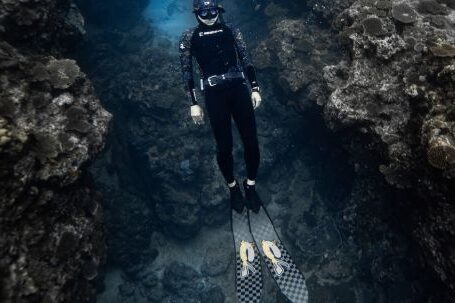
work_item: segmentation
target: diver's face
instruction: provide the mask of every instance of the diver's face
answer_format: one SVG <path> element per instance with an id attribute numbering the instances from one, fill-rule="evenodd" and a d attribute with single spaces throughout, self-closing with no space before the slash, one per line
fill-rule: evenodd
<path id="1" fill-rule="evenodd" d="M 197 12 L 197 18 L 204 24 L 208 26 L 210 26 L 214 25 L 217 21 L 219 17 L 219 12 L 217 8 L 211 8 L 207 9 L 203 9 Z"/>

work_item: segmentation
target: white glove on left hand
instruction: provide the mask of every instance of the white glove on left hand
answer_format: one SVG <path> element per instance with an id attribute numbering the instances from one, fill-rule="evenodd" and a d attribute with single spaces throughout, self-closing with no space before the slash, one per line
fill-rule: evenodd
<path id="1" fill-rule="evenodd" d="M 204 124 L 204 112 L 201 106 L 199 105 L 192 105 L 190 109 L 191 116 L 195 124 L 200 125 L 200 124 Z"/>
<path id="2" fill-rule="evenodd" d="M 255 91 L 251 93 L 251 99 L 253 104 L 253 108 L 255 109 L 259 107 L 261 103 L 262 99 L 260 93 Z"/>

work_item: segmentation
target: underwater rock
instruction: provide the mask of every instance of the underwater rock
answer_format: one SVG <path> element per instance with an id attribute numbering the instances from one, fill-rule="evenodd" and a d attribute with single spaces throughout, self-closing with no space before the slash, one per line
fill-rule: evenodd
<path id="1" fill-rule="evenodd" d="M 95 279 L 97 277 L 98 273 L 98 264 L 95 259 L 91 258 L 90 260 L 86 261 L 82 268 L 82 271 L 84 278 L 90 281 Z"/>
<path id="2" fill-rule="evenodd" d="M 200 273 L 190 266 L 178 261 L 173 261 L 172 263 L 168 264 L 164 271 L 161 281 L 166 291 L 171 295 L 169 299 L 172 302 L 225 302 L 225 296 L 221 287 L 203 279 Z"/>
<path id="3" fill-rule="evenodd" d="M 408 98 L 419 96 L 419 86 L 426 86 L 428 82 L 421 82 L 404 88 L 394 80 L 397 67 L 407 71 L 408 75 L 405 80 L 411 79 L 410 71 L 415 70 L 412 66 L 416 62 L 409 62 L 406 55 L 401 55 L 405 48 L 405 43 L 400 36 L 392 32 L 391 36 L 381 39 L 365 38 L 355 33 L 350 38 L 354 41 L 351 52 L 356 55 L 351 65 L 350 75 L 346 82 L 346 76 L 339 80 L 334 80 L 333 75 L 337 73 L 333 67 L 326 69 L 325 78 L 331 81 L 327 83 L 332 91 L 330 100 L 324 110 L 327 121 L 332 128 L 337 128 L 343 125 L 348 126 L 357 124 L 361 125 L 362 121 L 375 120 L 373 127 L 367 127 L 374 133 L 379 136 L 382 142 L 390 146 L 388 153 L 391 160 L 396 162 L 388 165 L 387 176 L 402 176 L 402 186 L 407 186 L 409 168 L 415 157 L 409 148 L 396 149 L 397 141 L 401 141 L 401 146 L 409 146 L 415 144 L 411 142 L 403 142 L 406 124 L 414 118 L 408 115 L 410 104 Z M 437 48 L 433 51 L 443 56 L 450 55 L 450 47 Z M 376 57 L 371 57 L 369 50 L 372 44 L 376 47 Z M 418 34 L 423 36 L 430 35 L 431 29 L 427 31 L 419 31 Z M 391 63 L 385 64 L 381 59 L 393 59 Z M 354 4 L 353 7 L 361 11 L 366 9 Z M 400 185 L 398 179 L 394 178 L 394 185 Z M 424 70 L 416 71 L 420 74 L 426 74 Z M 345 71 L 347 67 L 343 66 L 338 69 Z M 392 174 L 391 170 L 395 170 L 397 174 Z M 421 58 L 423 65 L 426 60 Z M 334 86 L 332 82 L 340 83 Z M 350 13 L 356 12 L 352 8 Z M 420 36 L 419 40 L 426 40 Z M 413 138 L 418 142 L 420 138 Z M 391 142 L 390 138 L 394 138 Z M 423 158 L 423 154 L 419 156 Z"/>
<path id="4" fill-rule="evenodd" d="M 151 242 L 151 222 L 153 218 L 146 202 L 138 197 L 127 192 L 117 191 L 109 195 L 110 207 L 106 207 L 106 214 L 105 225 L 108 227 L 106 237 L 109 244 L 107 248 L 111 262 L 122 268 L 126 272 L 128 273 L 130 278 L 136 279 L 139 268 L 135 266 L 138 265 L 142 266 L 141 261 L 146 258 L 148 262 L 152 262 L 158 256 L 158 252 L 154 249 L 148 250 Z"/>
<path id="5" fill-rule="evenodd" d="M 415 229 L 415 236 L 419 244 L 423 246 L 423 250 L 425 261 L 433 270 L 436 274 L 449 288 L 452 293 L 454 289 L 453 285 L 455 268 L 451 253 L 446 249 L 453 246 L 454 237 L 452 232 L 455 228 L 455 210 L 454 205 L 450 202 L 439 202 L 437 203 L 430 203 L 424 206 L 425 216 L 421 216 L 417 219 L 418 213 L 414 222 L 418 228 Z"/>
<path id="6" fill-rule="evenodd" d="M 299 94 L 311 96 L 311 100 L 318 104 L 324 103 L 325 96 L 324 91 L 320 86 L 323 84 L 321 77 L 322 75 L 319 71 L 323 68 L 322 63 L 329 54 L 327 51 L 327 46 L 330 42 L 331 37 L 324 32 L 319 31 L 316 27 L 308 25 L 304 20 L 296 19 L 284 19 L 272 26 L 269 38 L 261 42 L 258 47 L 254 50 L 254 60 L 257 64 L 257 69 L 267 69 L 273 71 L 279 85 L 283 91 L 288 91 L 294 94 Z M 305 109 L 307 106 L 303 104 L 298 105 Z"/>
<path id="7" fill-rule="evenodd" d="M 336 17 L 342 12 L 350 6 L 355 0 L 306 0 L 306 6 L 312 10 L 317 16 L 319 18 L 327 24 L 331 24 Z M 385 2 L 383 1 L 376 1 L 379 2 Z"/>
<path id="8" fill-rule="evenodd" d="M 414 200 L 434 206 L 436 212 L 429 214 L 424 205 L 413 206 L 413 212 L 407 214 L 406 218 L 414 223 L 408 228 L 427 257 L 426 261 L 448 288 L 455 289 L 455 279 L 446 277 L 455 264 L 452 249 L 441 249 L 439 245 L 433 245 L 431 241 L 443 241 L 441 234 L 453 235 L 452 227 L 449 223 L 439 228 L 445 232 L 431 232 L 435 224 L 430 220 L 455 193 L 453 183 L 454 173 L 454 133 L 453 120 L 450 116 L 454 88 L 452 79 L 453 71 L 451 60 L 454 55 L 454 32 L 446 27 L 444 17 L 451 9 L 433 0 L 399 2 L 393 5 L 392 15 L 379 17 L 387 32 L 384 36 L 364 35 L 357 32 L 348 35 L 351 43 L 347 44 L 351 60 L 324 67 L 324 78 L 331 93 L 324 109 L 324 116 L 328 126 L 335 131 L 352 137 L 346 141 L 346 147 L 355 158 L 362 158 L 359 148 L 380 162 L 377 168 L 387 182 L 394 187 L 415 192 Z M 352 22 L 336 29 L 342 32 L 364 24 L 366 16 L 370 16 L 372 10 L 361 0 L 357 0 L 340 16 Z M 440 212 L 441 220 L 451 222 L 454 212 Z M 355 141 L 363 140 L 363 148 Z"/>
<path id="9" fill-rule="evenodd" d="M 200 290 L 204 287 L 201 279 L 201 275 L 192 267 L 180 262 L 174 261 L 167 266 L 164 272 L 162 282 L 165 288 L 169 291 L 183 298 L 196 298 L 199 296 Z"/>
<path id="10" fill-rule="evenodd" d="M 217 276 L 222 274 L 226 272 L 231 263 L 233 257 L 232 252 L 226 252 L 225 250 L 215 247 L 212 248 L 208 247 L 201 268 L 201 273 L 202 273 L 208 276 Z"/>
<path id="11" fill-rule="evenodd" d="M 289 11 L 288 9 L 275 3 L 276 2 L 271 2 L 265 7 L 264 11 L 265 15 L 273 19 L 279 18 L 284 15 L 286 15 Z"/>
<path id="12" fill-rule="evenodd" d="M 95 158 L 104 146 L 111 115 L 102 107 L 91 84 L 74 60 L 65 59 L 63 53 L 76 45 L 83 34 L 83 19 L 75 5 L 70 1 L 47 0 L 43 1 L 3 1 L 0 8 L 0 183 L 0 269 L 1 301 L 6 303 L 19 302 L 90 302 L 96 297 L 95 280 L 98 266 L 104 262 L 104 246 L 103 213 L 100 209 L 101 196 L 93 188 L 92 182 L 82 167 Z M 95 123 L 89 135 L 65 130 L 68 106 L 80 106 L 86 109 L 85 113 L 78 116 L 79 121 L 89 121 Z"/>
<path id="13" fill-rule="evenodd" d="M 202 225 L 201 208 L 196 198 L 186 193 L 180 192 L 168 186 L 164 186 L 164 200 L 156 203 L 156 212 L 158 219 L 164 223 L 163 229 L 174 236 L 180 238 L 188 238 L 195 235 L 199 230 Z"/>
<path id="14" fill-rule="evenodd" d="M 377 173 L 393 188 L 404 189 L 415 194 L 409 199 L 416 204 L 408 207 L 415 211 L 403 211 L 403 220 L 410 221 L 408 229 L 427 258 L 426 263 L 449 289 L 455 289 L 454 277 L 450 273 L 455 264 L 453 250 L 442 249 L 442 243 L 454 242 L 452 220 L 455 214 L 443 206 L 455 195 L 453 158 L 454 126 L 453 108 L 455 69 L 452 64 L 454 33 L 450 28 L 451 15 L 447 16 L 453 1 L 384 1 L 356 0 L 343 2 L 344 11 L 333 8 L 339 2 L 307 1 L 321 16 L 329 16 L 327 24 L 331 24 L 330 30 L 338 34 L 338 38 L 322 28 L 314 29 L 305 19 L 282 16 L 277 29 L 270 21 L 271 36 L 260 42 L 253 55 L 258 67 L 276 80 L 281 98 L 303 103 L 296 108 L 304 112 L 311 111 L 312 107 L 305 106 L 309 100 L 322 107 L 325 123 L 341 138 L 356 164 L 356 171 L 364 164 Z M 301 217 L 290 218 L 286 232 L 288 236 L 311 233 L 311 216 Z M 299 243 L 300 239 L 295 239 L 298 249 L 307 249 L 306 253 L 314 253 L 329 244 L 317 242 L 318 238 L 311 242 Z M 437 215 L 446 223 L 440 229 L 436 227 Z M 435 210 L 429 214 L 424 205 L 433 205 Z M 305 47 L 301 39 L 311 44 L 312 48 Z M 375 191 L 364 187 L 365 195 L 369 197 L 368 191 Z M 346 48 L 346 52 L 334 50 L 341 47 Z"/>
<path id="15" fill-rule="evenodd" d="M 201 303 L 210 303 L 215 302 L 224 303 L 226 299 L 223 290 L 220 286 L 216 285 L 210 285 L 201 295 Z"/>
<path id="16" fill-rule="evenodd" d="M 134 297 L 135 292 L 135 288 L 133 283 L 129 282 L 127 282 L 118 286 L 118 291 L 120 295 L 121 296 L 125 298 L 130 298 Z"/>

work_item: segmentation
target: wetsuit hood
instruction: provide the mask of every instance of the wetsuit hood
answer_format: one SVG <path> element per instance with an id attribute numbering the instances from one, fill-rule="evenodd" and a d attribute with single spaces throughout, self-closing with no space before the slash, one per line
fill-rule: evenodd
<path id="1" fill-rule="evenodd" d="M 218 4 L 218 1 L 216 0 L 193 0 L 193 12 L 196 13 L 197 13 L 202 10 L 206 9 L 217 8 L 220 13 L 224 13 L 225 11 L 222 5 Z"/>

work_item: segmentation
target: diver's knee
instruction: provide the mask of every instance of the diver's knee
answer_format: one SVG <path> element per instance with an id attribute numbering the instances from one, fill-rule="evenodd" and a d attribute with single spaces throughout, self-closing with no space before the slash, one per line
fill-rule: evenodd
<path id="1" fill-rule="evenodd" d="M 217 155 L 217 157 L 222 158 L 232 157 L 232 153 L 233 147 L 231 146 L 218 146 L 216 151 Z"/>

